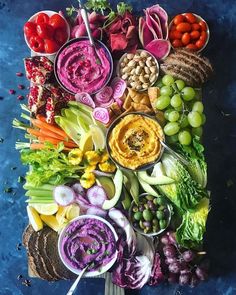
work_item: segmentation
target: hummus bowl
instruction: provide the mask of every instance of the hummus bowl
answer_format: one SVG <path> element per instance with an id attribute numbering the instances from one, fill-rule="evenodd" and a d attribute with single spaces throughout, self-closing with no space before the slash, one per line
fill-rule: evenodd
<path id="1" fill-rule="evenodd" d="M 130 112 L 130 113 L 122 115 L 115 120 L 110 126 L 107 132 L 106 139 L 106 145 L 110 158 L 119 166 L 124 169 L 135 171 L 147 170 L 155 165 L 160 159 L 164 149 L 160 141 L 160 140 L 164 141 L 165 139 L 163 129 L 155 117 L 139 112 Z"/>
<path id="2" fill-rule="evenodd" d="M 61 232 L 58 241 L 58 247 L 59 255 L 63 263 L 69 270 L 78 275 L 79 275 L 82 269 L 88 265 L 89 265 L 88 270 L 85 272 L 84 277 L 91 277 L 99 275 L 109 270 L 115 262 L 117 258 L 116 242 L 118 238 L 116 231 L 110 223 L 101 217 L 92 215 L 82 215 L 72 220 Z"/>
<path id="3" fill-rule="evenodd" d="M 54 68 L 55 75 L 58 82 L 65 90 L 73 94 L 84 92 L 91 94 L 95 94 L 108 84 L 113 72 L 113 60 L 110 52 L 106 46 L 99 40 L 95 40 L 96 48 L 96 53 L 94 52 L 94 48 L 90 45 L 88 37 L 79 37 L 71 40 L 62 46 L 55 57 Z"/>

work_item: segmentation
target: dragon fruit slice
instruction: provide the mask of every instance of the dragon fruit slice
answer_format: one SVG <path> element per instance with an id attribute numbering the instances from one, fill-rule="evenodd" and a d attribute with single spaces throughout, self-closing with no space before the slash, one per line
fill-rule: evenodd
<path id="1" fill-rule="evenodd" d="M 163 59 L 167 57 L 170 51 L 171 46 L 169 41 L 167 40 L 161 39 L 157 39 L 152 41 L 144 48 L 151 53 L 159 60 Z"/>
<path id="2" fill-rule="evenodd" d="M 33 57 L 25 58 L 24 61 L 25 68 L 26 74 L 27 79 L 28 79 L 33 83 L 43 85 L 48 81 L 51 76 L 53 72 L 53 64 L 47 57 L 41 56 L 35 56 Z"/>

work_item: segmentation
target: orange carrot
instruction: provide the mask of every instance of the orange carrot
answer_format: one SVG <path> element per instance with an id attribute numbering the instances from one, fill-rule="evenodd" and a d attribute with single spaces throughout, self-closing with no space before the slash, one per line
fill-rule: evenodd
<path id="1" fill-rule="evenodd" d="M 41 135 L 40 131 L 36 129 L 30 128 L 28 128 L 26 129 L 29 134 L 37 137 Z"/>
<path id="2" fill-rule="evenodd" d="M 47 123 L 44 122 L 40 120 L 36 119 L 31 119 L 32 124 L 36 127 L 49 130 L 52 132 L 53 132 L 63 137 L 67 137 L 67 136 L 65 132 L 54 125 Z"/>
<path id="3" fill-rule="evenodd" d="M 73 142 L 71 141 L 70 141 L 68 136 L 65 137 L 61 136 L 60 135 L 53 132 L 47 129 L 42 128 L 39 130 L 40 134 L 39 136 L 43 136 L 55 138 L 59 140 Z"/>
<path id="4" fill-rule="evenodd" d="M 56 145 L 61 142 L 63 142 L 64 146 L 74 148 L 78 146 L 74 143 L 66 142 L 50 137 L 48 137 L 40 136 L 39 138 L 38 136 L 38 140 L 41 142 L 47 142 L 47 141 L 53 144 L 57 144 Z"/>

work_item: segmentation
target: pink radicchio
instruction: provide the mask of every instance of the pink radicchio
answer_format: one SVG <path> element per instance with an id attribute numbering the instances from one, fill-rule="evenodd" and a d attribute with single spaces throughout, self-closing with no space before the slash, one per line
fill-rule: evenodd
<path id="1" fill-rule="evenodd" d="M 164 278 L 164 274 L 162 273 L 161 264 L 161 259 L 159 253 L 156 252 L 154 257 L 153 264 L 153 265 L 150 278 L 148 282 L 149 285 L 154 286 L 155 286 L 163 282 Z"/>
<path id="2" fill-rule="evenodd" d="M 170 48 L 170 44 L 168 40 L 168 16 L 165 10 L 157 4 L 145 10 L 145 18 L 141 17 L 139 20 L 139 37 L 140 41 L 144 48 L 155 56 L 158 60 L 163 59 L 169 54 Z"/>
<path id="3" fill-rule="evenodd" d="M 95 104 L 92 98 L 89 94 L 85 92 L 80 92 L 82 93 L 77 93 L 75 96 L 75 100 L 81 103 L 91 107 L 94 108 L 95 108 Z"/>

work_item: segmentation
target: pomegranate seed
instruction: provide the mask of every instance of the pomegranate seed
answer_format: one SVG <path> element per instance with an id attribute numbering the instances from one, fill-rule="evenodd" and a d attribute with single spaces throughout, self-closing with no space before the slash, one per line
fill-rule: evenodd
<path id="1" fill-rule="evenodd" d="M 24 96 L 20 95 L 18 95 L 17 98 L 19 100 L 23 100 L 24 98 Z"/>
<path id="2" fill-rule="evenodd" d="M 18 89 L 22 89 L 21 90 L 25 89 L 25 86 L 20 84 L 18 85 Z"/>
<path id="3" fill-rule="evenodd" d="M 15 94 L 15 90 L 11 89 L 9 90 L 9 94 L 14 95 Z"/>
<path id="4" fill-rule="evenodd" d="M 23 73 L 21 72 L 16 72 L 16 76 L 21 77 L 23 76 Z"/>

